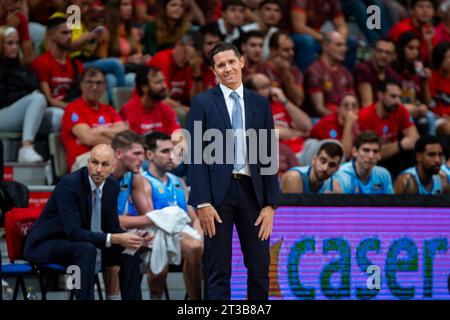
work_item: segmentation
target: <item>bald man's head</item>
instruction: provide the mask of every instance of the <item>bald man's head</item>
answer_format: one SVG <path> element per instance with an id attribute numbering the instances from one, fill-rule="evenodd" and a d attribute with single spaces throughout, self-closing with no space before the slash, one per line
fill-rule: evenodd
<path id="1" fill-rule="evenodd" d="M 99 186 L 108 178 L 112 171 L 114 162 L 115 160 L 114 155 L 114 151 L 110 145 L 104 144 L 99 144 L 94 147 L 91 151 L 88 161 L 88 169 L 89 175 L 95 184 Z"/>
<path id="2" fill-rule="evenodd" d="M 332 63 L 340 63 L 344 61 L 346 52 L 347 52 L 347 48 L 346 39 L 337 31 L 333 30 L 328 32 L 324 34 L 323 43 L 322 41 L 323 52 L 324 56 Z"/>

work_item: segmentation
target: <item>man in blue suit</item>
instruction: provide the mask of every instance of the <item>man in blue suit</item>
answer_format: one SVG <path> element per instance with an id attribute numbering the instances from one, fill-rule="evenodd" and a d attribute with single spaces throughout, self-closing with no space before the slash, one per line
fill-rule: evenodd
<path id="1" fill-rule="evenodd" d="M 80 268 L 81 288 L 76 291 L 76 299 L 81 300 L 94 300 L 94 284 L 95 274 L 101 270 L 103 266 L 121 265 L 120 284 L 123 299 L 137 300 L 141 299 L 139 264 L 140 260 L 138 254 L 133 256 L 122 254 L 123 248 L 127 248 L 136 250 L 147 243 L 149 239 L 136 234 L 127 233 L 119 227 L 117 208 L 117 202 L 119 191 L 118 183 L 111 175 L 114 159 L 114 153 L 111 147 L 105 144 L 100 144 L 93 148 L 90 155 L 87 168 L 83 168 L 63 178 L 54 190 L 41 215 L 33 227 L 26 240 L 24 255 L 27 260 L 35 264 L 57 263 L 65 266 L 76 265 Z"/>
<path id="2" fill-rule="evenodd" d="M 203 260 L 204 287 L 205 299 L 230 299 L 230 288 L 233 224 L 235 224 L 239 236 L 245 264 L 248 271 L 247 292 L 247 299 L 268 299 L 269 279 L 269 240 L 273 224 L 274 212 L 279 192 L 277 177 L 276 149 L 273 145 L 276 141 L 273 135 L 274 123 L 270 107 L 267 99 L 242 87 L 242 71 L 244 61 L 235 45 L 220 42 L 210 51 L 211 68 L 220 82 L 218 86 L 196 96 L 192 100 L 188 123 L 191 144 L 189 150 L 189 175 L 191 187 L 188 203 L 196 208 L 202 227 L 206 233 Z M 211 133 L 220 132 L 222 140 L 228 142 L 217 148 L 203 140 L 203 133 L 208 133 L 209 128 Z M 253 139 L 247 138 L 246 133 L 256 129 Z M 270 156 L 268 163 L 262 159 Z M 216 152 L 207 154 L 212 148 Z M 261 135 L 260 130 L 266 133 Z"/>

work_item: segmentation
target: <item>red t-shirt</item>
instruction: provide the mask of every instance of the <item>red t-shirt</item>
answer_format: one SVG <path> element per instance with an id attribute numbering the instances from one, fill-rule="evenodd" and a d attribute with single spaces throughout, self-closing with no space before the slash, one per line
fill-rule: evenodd
<path id="1" fill-rule="evenodd" d="M 124 121 L 128 121 L 131 130 L 132 130 L 139 134 L 143 135 L 153 131 L 159 131 L 171 135 L 174 130 L 180 128 L 175 111 L 169 106 L 161 102 L 156 105 L 154 109 L 150 110 L 144 107 L 139 96 L 135 96 L 121 108 L 120 114 Z"/>
<path id="2" fill-rule="evenodd" d="M 326 107 L 333 112 L 336 111 L 339 96 L 343 92 L 354 92 L 354 82 L 352 74 L 345 67 L 341 65 L 335 70 L 330 69 L 323 61 L 323 59 L 319 58 L 306 70 L 304 83 L 307 99 L 312 93 L 322 92 L 324 95 L 324 102 Z M 307 107 L 307 111 L 310 116 L 316 116 L 317 114 L 311 101 L 308 98 Z"/>
<path id="3" fill-rule="evenodd" d="M 429 81 L 429 87 L 431 96 L 433 100 L 436 104 L 432 111 L 436 114 L 441 116 L 444 115 L 450 115 L 450 78 L 447 78 L 441 75 L 439 72 L 433 71 L 432 76 Z"/>
<path id="4" fill-rule="evenodd" d="M 395 25 L 388 31 L 388 36 L 396 43 L 401 35 L 405 32 L 410 31 L 414 32 L 417 36 L 419 38 L 420 44 L 419 52 L 421 57 L 424 62 L 429 62 L 429 52 L 422 34 L 422 30 L 416 27 L 413 23 L 411 18 L 407 18 L 400 21 Z M 434 36 L 432 42 L 433 48 L 436 44 L 436 36 Z"/>
<path id="5" fill-rule="evenodd" d="M 68 92 L 74 80 L 75 76 L 72 63 L 69 55 L 67 55 L 66 61 L 63 65 L 55 59 L 51 53 L 48 51 L 35 59 L 32 64 L 32 69 L 35 71 L 40 82 L 44 82 L 49 85 L 52 97 L 58 99 L 62 99 Z M 81 75 L 84 69 L 82 64 L 79 61 L 75 61 L 80 75 Z"/>
<path id="6" fill-rule="evenodd" d="M 172 56 L 173 49 L 168 49 L 157 52 L 153 57 L 148 63 L 149 66 L 155 66 L 160 68 L 165 77 L 165 80 L 168 87 L 171 98 L 180 102 L 184 104 L 189 105 L 190 99 L 190 90 L 192 86 L 192 69 L 188 66 L 181 68 L 177 66 Z"/>
<path id="7" fill-rule="evenodd" d="M 359 127 L 360 131 L 371 130 L 378 134 L 381 138 L 383 144 L 397 141 L 402 131 L 414 125 L 413 120 L 406 108 L 402 105 L 400 105 L 396 112 L 392 113 L 389 117 L 382 119 L 379 117 L 376 111 L 375 103 L 360 110 L 358 120 Z"/>
<path id="8" fill-rule="evenodd" d="M 437 26 L 435 28 L 435 39 L 436 43 L 441 43 L 439 42 L 445 41 L 450 42 L 450 32 L 443 22 L 442 22 Z"/>
<path id="9" fill-rule="evenodd" d="M 80 98 L 67 105 L 62 120 L 62 124 L 61 135 L 62 141 L 65 146 L 67 154 L 68 167 L 69 171 L 77 156 L 82 154 L 91 150 L 92 147 L 81 144 L 77 137 L 73 134 L 72 130 L 75 125 L 82 124 L 86 124 L 92 128 L 99 126 L 111 124 L 122 121 L 121 117 L 113 107 L 105 104 L 99 103 L 99 108 L 96 110 L 86 103 L 86 101 L 82 98 Z"/>
<path id="10" fill-rule="evenodd" d="M 343 134 L 343 126 L 340 125 L 338 119 L 338 113 L 334 113 L 327 115 L 320 119 L 313 127 L 309 137 L 321 140 L 325 139 L 329 139 L 342 140 Z"/>
<path id="11" fill-rule="evenodd" d="M 287 128 L 291 127 L 292 120 L 289 114 L 286 110 L 282 103 L 275 102 L 271 102 L 271 108 L 275 125 L 282 126 Z M 304 140 L 302 137 L 298 137 L 285 140 L 280 140 L 280 142 L 290 147 L 294 153 L 298 153 L 302 148 Z"/>
<path id="12" fill-rule="evenodd" d="M 202 66 L 202 82 L 203 86 L 205 89 L 206 90 L 210 89 L 214 87 L 218 84 L 218 82 L 214 73 L 209 66 L 205 63 L 203 63 Z"/>
<path id="13" fill-rule="evenodd" d="M 326 21 L 335 19 L 343 14 L 341 8 L 339 0 L 292 0 L 290 7 L 291 11 L 296 11 L 305 12 L 307 19 L 306 24 L 310 27 L 319 30 Z"/>
<path id="14" fill-rule="evenodd" d="M 269 78 L 272 83 L 273 87 L 281 88 L 286 91 L 283 80 L 282 76 L 278 69 L 274 67 L 271 63 L 267 62 L 259 65 L 255 68 L 257 73 L 263 73 Z M 291 73 L 294 79 L 295 85 L 303 87 L 303 75 L 301 71 L 297 66 L 291 65 Z"/>
<path id="15" fill-rule="evenodd" d="M 17 19 L 18 17 L 19 22 L 18 26 L 16 28 L 18 32 L 20 41 L 23 43 L 24 42 L 30 40 L 28 22 L 27 18 L 21 13 L 20 12 L 16 13 L 16 15 Z M 6 20 L 7 16 L 5 15 L 4 17 L 0 17 L 0 26 L 6 26 Z"/>

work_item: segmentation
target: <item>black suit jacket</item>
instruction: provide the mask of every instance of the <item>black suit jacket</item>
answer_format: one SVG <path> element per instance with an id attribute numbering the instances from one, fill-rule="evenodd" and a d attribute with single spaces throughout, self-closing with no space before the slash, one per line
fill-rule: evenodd
<path id="1" fill-rule="evenodd" d="M 189 175 L 191 186 L 188 203 L 194 206 L 208 202 L 214 205 L 220 204 L 226 193 L 231 180 L 233 165 L 224 163 L 227 157 L 226 143 L 223 144 L 223 163 L 206 164 L 202 156 L 200 165 L 193 162 L 199 157 L 194 154 L 197 148 L 203 151 L 210 142 L 203 142 L 199 145 L 198 137 L 195 136 L 194 123 L 199 120 L 203 133 L 208 129 L 218 129 L 221 133 L 225 143 L 226 129 L 233 129 L 227 109 L 225 100 L 220 85 L 197 95 L 192 99 L 188 121 L 188 129 L 191 136 Z M 250 90 L 244 88 L 245 120 L 245 129 L 274 129 L 274 122 L 270 106 L 267 99 Z M 277 204 L 279 192 L 277 173 L 270 175 L 261 175 L 261 169 L 271 164 L 263 164 L 258 155 L 256 163 L 249 164 L 253 186 L 260 207 Z M 278 150 L 271 150 L 270 134 L 267 134 L 264 144 L 268 145 L 266 154 L 275 154 Z M 263 137 L 257 137 L 257 143 L 252 145 L 259 151 L 260 141 Z M 249 141 L 247 137 L 247 155 L 249 156 Z"/>
<path id="2" fill-rule="evenodd" d="M 121 233 L 125 231 L 119 227 L 119 223 L 117 209 L 117 202 L 119 191 L 118 181 L 112 175 L 106 179 L 102 192 L 101 208 L 102 222 L 102 232 L 90 232 L 92 204 L 92 192 L 89 181 L 87 168 L 84 168 L 64 177 L 55 188 L 42 213 L 37 221 L 32 228 L 26 240 L 25 244 L 24 255 L 27 260 L 30 260 L 30 252 L 39 245 L 39 251 L 40 255 L 36 262 L 36 255 L 33 255 L 33 263 L 47 263 L 54 242 L 58 239 L 67 239 L 73 242 L 89 242 L 93 244 L 98 248 L 104 248 L 106 244 L 106 233 Z"/>

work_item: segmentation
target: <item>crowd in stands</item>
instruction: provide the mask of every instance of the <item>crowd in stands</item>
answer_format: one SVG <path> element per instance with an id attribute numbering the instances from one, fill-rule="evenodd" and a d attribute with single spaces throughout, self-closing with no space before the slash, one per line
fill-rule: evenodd
<path id="1" fill-rule="evenodd" d="M 156 131 L 172 134 L 175 130 L 184 127 L 192 96 L 218 85 L 207 54 L 218 41 L 234 43 L 245 57 L 244 84 L 269 99 L 280 140 L 280 176 L 291 167 L 310 165 L 324 139 L 340 141 L 343 151 L 341 162 L 352 160 L 356 138 L 361 131 L 372 130 L 380 139 L 380 165 L 389 170 L 393 178 L 416 163 L 414 148 L 419 136 L 435 136 L 446 151 L 449 147 L 450 123 L 450 1 L 330 0 L 221 0 L 213 1 L 189 0 L 0 0 L 0 132 L 22 131 L 22 144 L 18 154 L 18 162 L 41 162 L 44 158 L 33 148 L 34 140 L 59 131 L 66 149 L 69 171 L 85 165 L 86 153 L 97 143 L 110 143 L 117 133 L 129 129 L 141 135 Z M 129 87 L 133 92 L 128 102 L 112 107 L 114 88 Z M 368 8 L 374 4 L 379 10 L 379 28 L 368 28 Z M 76 5 L 81 16 L 74 20 L 69 17 Z M 368 49 L 372 52 L 370 57 L 358 54 Z"/>
<path id="2" fill-rule="evenodd" d="M 279 133 L 279 173 L 281 190 L 285 193 L 305 193 L 387 194 L 400 193 L 443 194 L 449 190 L 450 172 L 450 0 L 213 0 L 0 0 L 0 132 L 22 132 L 22 143 L 17 156 L 18 162 L 34 163 L 46 160 L 34 148 L 35 139 L 45 139 L 51 133 L 60 133 L 66 151 L 68 173 L 86 165 L 90 149 L 99 144 L 111 144 L 120 165 L 112 173 L 130 189 L 122 205 L 120 224 L 125 228 L 140 227 L 139 215 L 160 206 L 155 190 L 179 193 L 178 205 L 188 189 L 183 178 L 186 170 L 182 163 L 177 167 L 169 158 L 175 146 L 169 139 L 172 134 L 185 126 L 191 100 L 195 95 L 218 85 L 207 54 L 221 41 L 236 45 L 244 58 L 244 86 L 269 99 L 276 129 Z M 191 299 L 200 298 L 199 276 L 191 271 L 198 270 L 202 249 L 199 242 L 181 244 L 186 261 L 188 292 Z M 377 5 L 381 12 L 379 29 L 368 29 L 367 7 Z M 161 277 L 149 275 L 149 286 L 154 297 L 162 297 L 165 271 Z M 131 97 L 122 105 L 116 105 L 113 97 L 116 88 L 129 88 Z M 78 26 L 70 25 L 67 7 L 77 5 L 81 14 Z M 117 270 L 110 270 L 109 296 L 117 296 Z M 185 206 L 198 232 L 202 233 L 192 209 Z M 368 49 L 372 52 L 369 58 L 359 53 Z M 147 195 L 152 201 L 142 200 Z"/>

